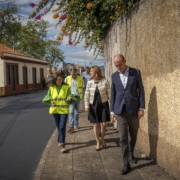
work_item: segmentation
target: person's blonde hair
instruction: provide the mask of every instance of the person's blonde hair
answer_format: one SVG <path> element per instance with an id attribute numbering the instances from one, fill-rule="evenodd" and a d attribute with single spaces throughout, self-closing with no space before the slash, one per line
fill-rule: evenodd
<path id="1" fill-rule="evenodd" d="M 96 78 L 99 80 L 103 78 L 102 72 L 99 66 L 95 65 L 90 68 L 94 70 L 96 74 Z"/>

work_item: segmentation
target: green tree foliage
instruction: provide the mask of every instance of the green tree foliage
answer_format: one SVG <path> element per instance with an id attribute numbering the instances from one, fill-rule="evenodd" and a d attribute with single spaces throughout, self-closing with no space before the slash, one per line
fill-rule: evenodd
<path id="1" fill-rule="evenodd" d="M 47 42 L 46 49 L 46 56 L 45 54 L 46 59 L 48 62 L 48 66 L 50 70 L 54 67 L 58 65 L 59 63 L 64 61 L 65 58 L 62 51 L 59 48 L 59 47 L 61 43 L 57 41 L 48 40 Z"/>
<path id="2" fill-rule="evenodd" d="M 47 30 L 49 26 L 50 26 L 48 22 L 43 20 L 41 21 L 37 21 L 33 22 L 29 21 L 26 26 L 23 26 L 18 34 L 18 41 L 15 46 L 15 49 L 22 53 L 26 54 L 31 57 L 38 58 L 43 58 L 45 57 L 48 62 L 48 65 L 50 69 L 55 66 L 60 62 L 64 61 L 64 58 L 63 53 L 60 48 L 61 42 L 59 41 L 48 40 L 47 37 Z"/>
<path id="3" fill-rule="evenodd" d="M 21 27 L 21 23 L 17 21 L 16 17 L 13 15 L 16 15 L 19 9 L 19 6 L 18 6 L 13 3 L 0 3 L 0 43 L 2 43 L 10 47 L 13 47 L 14 42 L 17 40 L 17 33 L 20 29 Z"/>
<path id="4" fill-rule="evenodd" d="M 16 15 L 19 9 L 19 6 L 18 6 L 13 3 L 0 3 L 0 43 L 4 44 L 10 47 L 12 47 L 18 51 L 23 53 L 29 56 L 29 57 L 38 58 L 42 58 L 46 57 L 46 59 L 48 62 L 48 66 L 51 68 L 57 65 L 58 63 L 63 61 L 65 57 L 64 58 L 63 53 L 60 49 L 61 42 L 59 41 L 48 40 L 47 37 L 47 31 L 50 26 L 51 25 L 47 22 L 49 21 L 29 21 L 28 20 L 27 25 L 22 26 L 21 23 L 16 20 Z"/>
<path id="5" fill-rule="evenodd" d="M 28 23 L 27 21 L 27 25 L 21 27 L 21 28 L 17 35 L 18 39 L 15 45 L 15 49 L 31 57 L 36 58 L 41 58 L 45 55 L 46 51 L 46 45 L 47 29 L 49 26 L 48 22 L 46 21 L 38 21 L 33 22 L 29 21 Z"/>
<path id="6" fill-rule="evenodd" d="M 40 2 L 36 9 L 30 16 L 30 18 L 40 19 L 42 16 L 48 12 L 50 8 L 47 8 L 47 11 L 44 10 L 44 7 L 50 3 L 50 7 L 54 7 L 55 1 L 57 6 L 53 11 L 54 13 L 53 18 L 56 19 L 57 17 L 57 24 L 60 24 L 63 20 L 65 22 L 61 29 L 60 33 L 57 39 L 62 40 L 64 35 L 69 36 L 69 45 L 75 45 L 84 38 L 86 43 L 85 48 L 90 48 L 95 47 L 95 51 L 96 57 L 98 54 L 102 55 L 104 50 L 104 39 L 109 28 L 121 15 L 127 11 L 132 8 L 136 0 L 90 0 L 92 1 L 86 0 L 61 0 L 60 2 L 57 0 L 46 0 Z M 72 40 L 73 33 L 76 34 L 74 39 Z"/>

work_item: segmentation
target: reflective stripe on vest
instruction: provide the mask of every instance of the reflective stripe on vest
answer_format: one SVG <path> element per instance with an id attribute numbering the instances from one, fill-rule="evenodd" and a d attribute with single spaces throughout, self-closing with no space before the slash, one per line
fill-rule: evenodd
<path id="1" fill-rule="evenodd" d="M 69 105 L 54 105 L 50 107 L 64 108 L 69 108 Z"/>
<path id="2" fill-rule="evenodd" d="M 59 94 L 57 91 L 56 86 L 54 86 L 50 87 L 51 95 L 52 99 L 51 99 L 55 104 L 54 106 L 50 106 L 49 113 L 52 114 L 68 114 L 69 112 L 69 105 L 66 100 L 67 98 L 69 88 L 68 85 L 62 85 Z"/>
<path id="3" fill-rule="evenodd" d="M 66 100 L 66 98 L 55 98 L 50 100 L 54 101 L 61 100 L 67 101 Z"/>
<path id="4" fill-rule="evenodd" d="M 77 76 L 78 91 L 78 92 L 80 96 L 80 99 L 82 99 L 83 93 L 83 80 L 81 76 Z M 66 80 L 68 80 L 66 82 L 69 86 L 70 88 L 72 84 L 72 76 L 70 75 L 71 76 L 67 76 Z"/>

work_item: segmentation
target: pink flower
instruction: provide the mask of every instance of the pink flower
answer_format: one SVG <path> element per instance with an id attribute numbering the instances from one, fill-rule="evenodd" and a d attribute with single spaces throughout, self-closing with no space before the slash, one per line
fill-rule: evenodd
<path id="1" fill-rule="evenodd" d="M 42 14 L 40 14 L 36 16 L 35 19 L 37 20 L 41 20 L 41 18 Z"/>
<path id="2" fill-rule="evenodd" d="M 44 11 L 44 13 L 48 11 L 49 8 L 47 7 Z"/>
<path id="3" fill-rule="evenodd" d="M 66 17 L 66 14 L 62 14 L 59 19 L 62 20 L 66 19 L 67 15 Z"/>
<path id="4" fill-rule="evenodd" d="M 70 40 L 72 39 L 69 39 L 68 44 L 71 45 L 74 43 Z"/>
<path id="5" fill-rule="evenodd" d="M 33 3 L 30 3 L 30 5 L 33 9 L 35 7 L 33 6 L 37 6 Z"/>

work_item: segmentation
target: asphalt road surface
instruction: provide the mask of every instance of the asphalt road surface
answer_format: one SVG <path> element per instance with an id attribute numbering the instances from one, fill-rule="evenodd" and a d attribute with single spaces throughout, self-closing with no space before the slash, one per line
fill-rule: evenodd
<path id="1" fill-rule="evenodd" d="M 19 95 L 11 96 L 0 98 L 0 180 L 33 180 L 37 167 L 47 143 L 55 129 L 55 125 L 54 120 L 52 116 L 48 114 L 48 106 L 42 103 L 42 100 L 47 91 L 45 90 L 35 91 L 28 94 Z"/>

